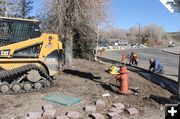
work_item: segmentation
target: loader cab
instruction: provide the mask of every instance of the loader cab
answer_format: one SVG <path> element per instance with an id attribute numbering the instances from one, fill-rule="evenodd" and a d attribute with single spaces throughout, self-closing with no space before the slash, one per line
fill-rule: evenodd
<path id="1" fill-rule="evenodd" d="M 20 42 L 26 40 L 35 38 L 40 37 L 41 34 L 39 26 L 39 21 L 37 20 L 24 19 L 18 18 L 14 18 L 0 17 L 0 46 L 8 45 L 14 43 Z"/>

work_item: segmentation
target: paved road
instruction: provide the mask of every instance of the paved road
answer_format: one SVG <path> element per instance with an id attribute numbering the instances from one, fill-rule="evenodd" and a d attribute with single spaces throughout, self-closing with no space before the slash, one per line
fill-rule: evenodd
<path id="1" fill-rule="evenodd" d="M 176 55 L 160 51 L 163 49 L 161 48 L 146 48 L 144 49 L 134 49 L 126 50 L 126 55 L 131 55 L 129 54 L 133 51 L 137 53 L 139 57 L 139 67 L 141 67 L 147 69 L 148 69 L 149 65 L 149 59 L 153 57 L 154 58 L 158 58 L 162 63 L 163 65 L 164 63 L 165 69 L 165 76 L 166 76 L 173 79 L 177 81 L 178 73 L 179 58 L 178 55 Z M 118 61 L 120 61 L 121 57 L 121 52 L 123 51 L 107 51 L 103 53 L 102 57 L 108 58 L 111 59 Z"/>

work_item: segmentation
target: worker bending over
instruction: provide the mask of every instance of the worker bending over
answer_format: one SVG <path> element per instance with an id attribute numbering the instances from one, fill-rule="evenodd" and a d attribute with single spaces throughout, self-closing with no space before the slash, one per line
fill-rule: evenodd
<path id="1" fill-rule="evenodd" d="M 157 73 L 164 73 L 164 68 L 163 64 L 161 64 L 159 60 L 152 58 L 149 60 L 150 62 L 149 70 L 154 72 Z"/>
<path id="2" fill-rule="evenodd" d="M 138 64 L 138 57 L 136 53 L 132 52 L 131 53 L 129 64 L 132 65 L 133 65 L 137 66 Z"/>

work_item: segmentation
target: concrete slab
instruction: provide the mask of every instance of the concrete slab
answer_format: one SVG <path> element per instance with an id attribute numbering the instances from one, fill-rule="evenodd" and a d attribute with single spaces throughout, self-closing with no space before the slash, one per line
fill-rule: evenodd
<path id="1" fill-rule="evenodd" d="M 97 110 L 102 110 L 105 106 L 105 101 L 104 101 L 100 99 L 101 100 L 97 100 L 96 103 Z"/>
<path id="2" fill-rule="evenodd" d="M 80 118 L 80 113 L 75 111 L 70 111 L 67 113 L 67 117 L 74 119 Z"/>
<path id="3" fill-rule="evenodd" d="M 119 117 L 121 116 L 117 113 L 115 112 L 110 112 L 106 114 L 111 118 L 115 117 L 113 118 L 118 117 Z"/>
<path id="4" fill-rule="evenodd" d="M 50 116 L 54 117 L 55 116 L 56 110 L 54 109 L 49 109 L 45 110 L 45 112 L 41 115 L 46 116 Z"/>
<path id="5" fill-rule="evenodd" d="M 65 115 L 59 115 L 61 116 L 57 116 L 56 119 L 70 119 Z"/>
<path id="6" fill-rule="evenodd" d="M 119 114 L 123 112 L 124 111 L 120 108 L 117 108 L 113 107 L 108 110 L 110 112 L 118 113 Z"/>
<path id="7" fill-rule="evenodd" d="M 37 112 L 29 112 L 25 118 L 26 119 L 37 119 L 41 117 L 42 113 L 41 111 Z"/>
<path id="8" fill-rule="evenodd" d="M 127 109 L 127 110 L 130 115 L 135 115 L 139 113 L 138 109 L 134 108 L 131 108 Z"/>
<path id="9" fill-rule="evenodd" d="M 85 112 L 90 113 L 95 113 L 96 111 L 96 107 L 94 106 L 86 106 L 85 108 Z"/>
<path id="10" fill-rule="evenodd" d="M 55 119 L 51 116 L 44 116 L 39 118 L 37 119 Z"/>
<path id="11" fill-rule="evenodd" d="M 104 119 L 104 116 L 100 113 L 92 113 L 91 116 L 95 119 Z"/>
<path id="12" fill-rule="evenodd" d="M 111 106 L 118 108 L 123 109 L 125 108 L 124 104 L 120 103 L 115 103 Z"/>
<path id="13" fill-rule="evenodd" d="M 42 108 L 43 112 L 44 111 L 48 109 L 53 109 L 55 107 L 51 104 L 46 104 L 48 105 L 43 105 Z"/>

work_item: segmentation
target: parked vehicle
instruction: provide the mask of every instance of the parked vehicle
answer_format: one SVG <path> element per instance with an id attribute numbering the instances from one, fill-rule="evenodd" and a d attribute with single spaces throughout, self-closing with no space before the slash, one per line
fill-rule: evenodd
<path id="1" fill-rule="evenodd" d="M 168 47 L 175 47 L 175 43 L 173 42 L 169 42 Z"/>

